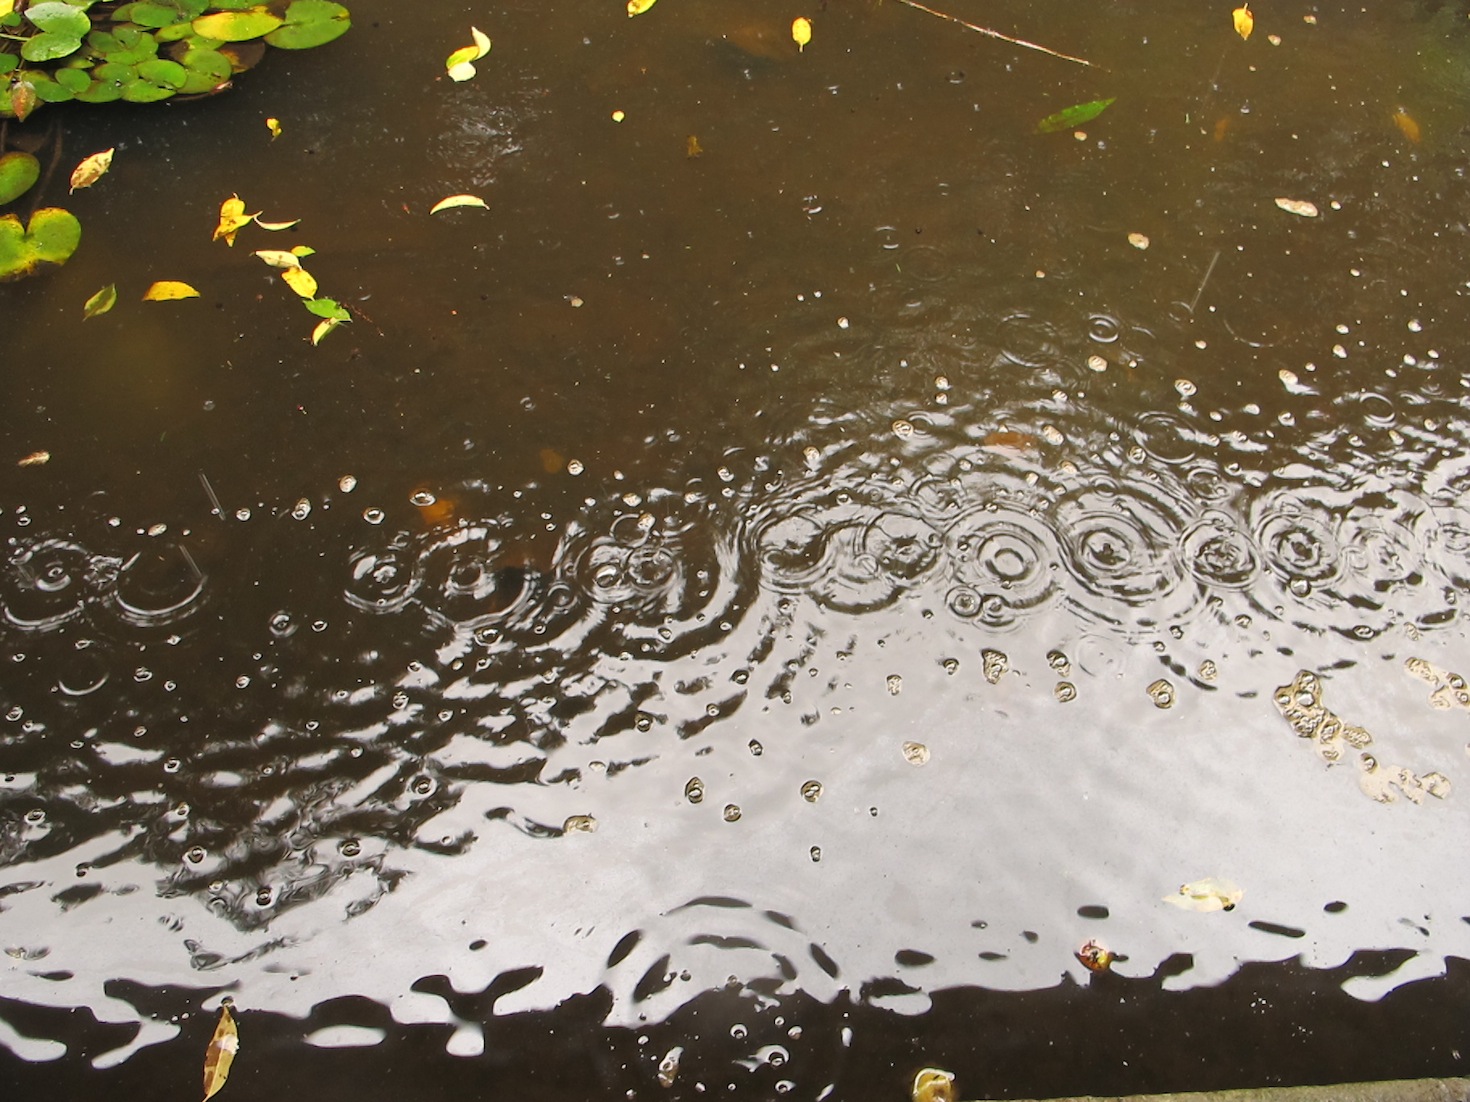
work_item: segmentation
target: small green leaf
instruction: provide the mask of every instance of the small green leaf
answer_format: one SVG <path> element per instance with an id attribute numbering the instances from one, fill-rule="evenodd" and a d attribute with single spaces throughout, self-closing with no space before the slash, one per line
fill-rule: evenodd
<path id="1" fill-rule="evenodd" d="M 0 76 L 7 75 L 15 69 L 19 63 L 19 58 L 12 54 L 0 54 Z"/>
<path id="2" fill-rule="evenodd" d="M 313 298 L 303 300 L 303 305 L 313 314 L 319 317 L 341 321 L 350 321 L 350 313 L 336 301 L 328 298 Z"/>
<path id="3" fill-rule="evenodd" d="M 110 284 L 98 291 L 87 300 L 84 306 L 84 320 L 104 314 L 112 309 L 117 301 L 117 292 L 115 284 Z"/>
<path id="4" fill-rule="evenodd" d="M 38 181 L 40 174 L 39 162 L 32 154 L 19 151 L 14 151 L 0 156 L 0 205 L 12 202 L 26 192 Z"/>
<path id="5" fill-rule="evenodd" d="M 1097 117 L 1116 101 L 1116 96 L 1105 99 L 1076 104 L 1044 118 L 1037 125 L 1037 132 L 1049 133 L 1072 129 Z"/>

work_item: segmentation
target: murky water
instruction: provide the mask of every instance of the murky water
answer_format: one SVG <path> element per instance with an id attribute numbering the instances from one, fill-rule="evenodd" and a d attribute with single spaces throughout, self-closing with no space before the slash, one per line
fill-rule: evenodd
<path id="1" fill-rule="evenodd" d="M 1262 10 L 1248 44 L 1233 37 L 1227 6 L 1029 4 L 955 14 L 1095 60 L 1092 70 L 1010 48 L 898 4 L 666 1 L 634 21 L 621 8 L 359 4 L 352 33 L 325 50 L 273 58 L 226 96 L 171 108 L 62 114 L 68 156 L 118 146 L 113 173 L 70 203 L 86 225 L 83 250 L 57 275 L 0 291 L 6 347 L 0 714 L 0 1040 L 18 1059 L 116 1066 L 180 1036 L 229 994 L 242 1012 L 295 1020 L 309 1047 L 370 1046 L 429 1022 L 442 1053 L 478 1057 L 522 1011 L 565 1023 L 649 1031 L 591 1073 L 599 1090 L 692 1098 L 708 1088 L 830 1098 L 852 1046 L 851 1014 L 931 1022 L 959 992 L 1031 992 L 1145 978 L 1155 995 L 1217 985 L 1256 963 L 1294 961 L 1368 1003 L 1470 955 L 1464 880 L 1470 523 L 1464 376 L 1470 26 L 1458 4 Z M 312 271 L 358 318 L 312 350 L 310 319 L 250 249 L 313 246 Z M 232 193 L 299 230 L 210 244 L 218 203 Z M 496 44 L 474 82 L 435 79 L 473 20 Z M 1034 134 L 1041 116 L 1106 95 L 1118 101 L 1078 133 Z M 1206 877 L 1244 891 L 1228 912 L 1167 905 Z M 204 297 L 176 305 L 136 301 L 159 278 L 190 280 Z M 1092 976 L 1075 954 L 1092 939 L 1119 955 L 1110 976 Z M 86 296 L 116 280 L 123 303 L 79 325 Z M 1211 1086 L 1228 1076 L 1205 1058 L 1163 1086 Z M 109 1028 L 104 1044 L 46 1008 L 82 1008 Z M 1398 1065 L 1323 1061 L 1309 1075 L 1393 1073 Z M 1057 1089 L 1137 1083 L 1099 1065 Z M 490 209 L 427 213 L 440 197 L 478 193 Z M 798 55 L 786 30 L 799 13 L 814 19 L 813 43 Z M 1014 1070 L 973 1093 L 1046 1084 Z M 1420 1071 L 1456 1072 L 1459 1051 L 1429 1055 Z M 935 1042 L 913 1065 L 967 1058 Z"/>

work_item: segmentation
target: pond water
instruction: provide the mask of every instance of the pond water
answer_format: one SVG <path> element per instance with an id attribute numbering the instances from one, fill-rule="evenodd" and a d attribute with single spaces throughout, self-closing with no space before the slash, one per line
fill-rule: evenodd
<path id="1" fill-rule="evenodd" d="M 537 1084 L 545 1097 L 903 1097 L 917 1067 L 957 1066 L 965 1095 L 1193 1088 L 1460 1071 L 1470 918 L 1465 877 L 1470 478 L 1465 403 L 1470 22 L 1461 3 L 1270 5 L 1241 42 L 1227 5 L 951 2 L 950 13 L 1096 62 L 1089 68 L 1007 45 L 891 0 L 666 0 L 635 20 L 620 5 L 358 3 L 353 31 L 325 49 L 273 56 L 223 96 L 172 106 L 41 112 L 60 122 L 65 162 L 116 145 L 111 174 L 66 202 L 85 224 L 82 250 L 54 275 L 0 289 L 5 348 L 0 600 L 0 1040 L 12 1083 L 191 1083 L 223 997 L 243 1022 L 237 1078 L 364 1098 L 399 1074 L 398 1097 L 463 1097 L 467 1083 Z M 356 316 L 313 349 L 310 317 L 251 251 L 301 244 L 321 287 Z M 231 195 L 296 229 L 210 243 L 220 201 Z M 471 82 L 442 78 L 473 22 L 495 41 Z M 1036 133 L 1036 121 L 1071 104 L 1118 97 L 1076 132 Z M 203 297 L 176 304 L 137 301 L 153 279 L 187 279 Z M 120 305 L 82 324 L 81 303 L 112 281 Z M 1076 955 L 1091 940 L 1118 956 L 1096 975 Z M 482 196 L 489 209 L 428 210 L 458 192 Z M 798 14 L 815 26 L 804 52 L 788 36 Z"/>

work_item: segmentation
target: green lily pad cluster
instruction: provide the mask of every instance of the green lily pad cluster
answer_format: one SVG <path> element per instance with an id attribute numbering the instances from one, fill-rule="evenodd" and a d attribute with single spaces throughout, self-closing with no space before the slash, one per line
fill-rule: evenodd
<path id="1" fill-rule="evenodd" d="M 0 116 L 24 119 L 41 104 L 74 100 L 92 103 L 114 101 L 153 102 L 179 95 L 204 95 L 220 89 L 235 74 L 255 65 L 267 45 L 285 49 L 307 49 L 330 42 L 350 29 L 349 10 L 332 0 L 141 0 L 119 4 L 94 0 L 0 0 Z"/>
<path id="2" fill-rule="evenodd" d="M 46 267 L 62 264 L 74 253 L 80 242 L 81 225 L 74 215 L 61 208 L 43 208 L 34 212 L 26 225 L 14 214 L 0 215 L 0 282 L 14 280 L 35 274 Z M 13 151 L 0 156 L 0 206 L 12 203 L 35 185 L 41 174 L 39 162 L 31 153 Z"/>

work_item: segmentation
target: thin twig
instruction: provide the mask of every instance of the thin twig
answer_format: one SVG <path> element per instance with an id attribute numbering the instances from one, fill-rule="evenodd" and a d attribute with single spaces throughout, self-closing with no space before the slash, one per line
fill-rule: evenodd
<path id="1" fill-rule="evenodd" d="M 221 503 L 212 486 L 202 470 L 198 472 L 199 480 L 212 505 L 214 514 L 222 521 L 226 520 Z"/>
<path id="2" fill-rule="evenodd" d="M 175 543 L 176 548 L 178 549 L 189 566 L 194 575 L 197 582 L 202 582 L 205 577 L 187 548 L 181 543 Z"/>
<path id="3" fill-rule="evenodd" d="M 1221 253 L 1217 248 L 1212 258 L 1189 306 L 1189 312 L 1192 317 L 1204 289 L 1214 270 Z"/>
<path id="4" fill-rule="evenodd" d="M 936 10 L 914 0 L 898 0 L 899 3 L 934 16 L 957 24 L 972 31 L 1024 48 L 1088 67 L 1097 67 L 1091 62 L 1082 58 L 1060 52 L 1038 44 L 1006 35 L 1000 32 L 968 22 L 955 16 Z"/>

